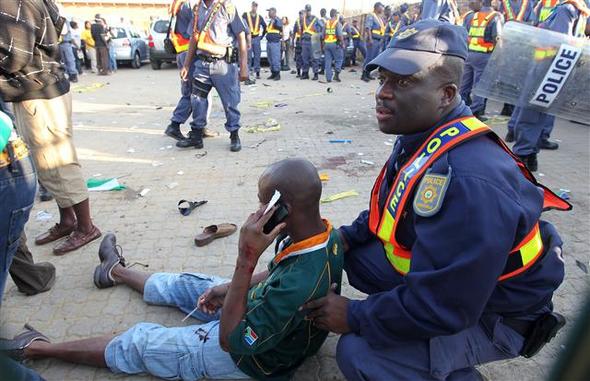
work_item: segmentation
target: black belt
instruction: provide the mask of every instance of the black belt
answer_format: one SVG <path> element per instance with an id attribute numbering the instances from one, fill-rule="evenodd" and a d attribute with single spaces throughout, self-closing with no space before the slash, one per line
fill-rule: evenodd
<path id="1" fill-rule="evenodd" d="M 505 325 L 509 327 L 518 333 L 522 336 L 526 338 L 528 335 L 535 322 L 535 321 L 522 320 L 513 318 L 508 318 L 504 317 L 502 321 Z"/>
<path id="2" fill-rule="evenodd" d="M 199 59 L 203 61 L 213 63 L 218 61 L 224 59 L 224 57 L 214 57 L 202 54 L 197 54 L 197 59 Z"/>

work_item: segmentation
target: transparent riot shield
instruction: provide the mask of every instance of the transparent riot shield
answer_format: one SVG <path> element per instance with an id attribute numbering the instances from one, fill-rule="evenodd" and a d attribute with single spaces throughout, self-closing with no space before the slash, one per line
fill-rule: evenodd
<path id="1" fill-rule="evenodd" d="M 515 22 L 508 22 L 474 91 L 476 95 L 523 107 L 530 108 L 566 119 L 590 124 L 590 40 L 577 38 Z"/>

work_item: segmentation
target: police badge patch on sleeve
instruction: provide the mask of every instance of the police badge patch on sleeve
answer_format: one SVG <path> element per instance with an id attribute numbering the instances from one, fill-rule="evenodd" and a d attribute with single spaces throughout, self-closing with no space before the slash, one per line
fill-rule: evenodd
<path id="1" fill-rule="evenodd" d="M 430 217 L 436 214 L 441 209 L 444 197 L 450 182 L 451 173 L 453 172 L 449 166 L 447 174 L 440 174 L 430 173 L 430 169 L 422 179 L 414 197 L 413 206 L 414 212 L 421 217 Z"/>

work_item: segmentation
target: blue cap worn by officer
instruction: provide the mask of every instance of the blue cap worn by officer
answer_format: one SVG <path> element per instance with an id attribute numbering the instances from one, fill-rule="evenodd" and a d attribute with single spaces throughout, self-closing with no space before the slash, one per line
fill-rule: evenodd
<path id="1" fill-rule="evenodd" d="M 337 348 L 338 365 L 347 379 L 411 379 L 430 380 L 479 378 L 474 365 L 518 356 L 523 347 L 525 333 L 537 319 L 550 316 L 552 294 L 563 280 L 564 266 L 560 255 L 562 242 L 554 227 L 539 219 L 543 208 L 567 209 L 571 206 L 542 188 L 485 124 L 474 118 L 458 94 L 463 63 L 467 55 L 465 28 L 433 20 L 423 20 L 403 29 L 392 40 L 387 49 L 369 64 L 369 69 L 379 69 L 380 85 L 376 93 L 376 114 L 381 132 L 399 135 L 392 152 L 373 188 L 369 210 L 364 210 L 351 225 L 339 228 L 346 252 L 345 267 L 351 286 L 370 295 L 366 300 L 350 300 L 334 294 L 305 306 L 317 325 L 343 334 Z"/>

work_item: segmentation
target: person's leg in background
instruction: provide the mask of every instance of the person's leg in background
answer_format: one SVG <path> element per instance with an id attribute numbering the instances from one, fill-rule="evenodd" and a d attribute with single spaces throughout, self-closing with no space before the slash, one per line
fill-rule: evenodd
<path id="1" fill-rule="evenodd" d="M 10 267 L 10 275 L 17 287 L 19 291 L 29 296 L 48 291 L 52 287 L 55 282 L 55 275 L 56 271 L 54 266 L 48 262 L 34 263 L 33 257 L 26 243 L 27 239 L 24 230 L 19 240 L 19 244 Z"/>
<path id="2" fill-rule="evenodd" d="M 239 130 L 241 126 L 240 121 L 241 115 L 239 109 L 239 104 L 241 100 L 240 85 L 238 78 L 238 68 L 236 63 L 229 64 L 223 60 L 219 60 L 210 66 L 210 76 L 213 87 L 215 88 L 221 100 L 226 117 L 225 129 L 230 133 L 230 151 L 237 152 L 241 150 L 241 142 L 239 138 Z M 275 44 L 279 54 L 280 54 L 280 44 Z M 280 70 L 280 63 L 277 61 L 278 70 Z"/>
<path id="3" fill-rule="evenodd" d="M 336 46 L 335 59 L 335 75 L 334 80 L 337 82 L 341 82 L 340 76 L 340 72 L 343 70 L 344 62 L 344 55 L 345 53 L 343 48 L 339 45 Z"/>
<path id="4" fill-rule="evenodd" d="M 109 69 L 109 56 L 108 47 L 102 46 L 100 47 L 95 47 L 97 58 L 97 64 L 100 76 L 101 75 L 108 75 Z"/>
<path id="5" fill-rule="evenodd" d="M 256 79 L 260 79 L 261 61 L 261 38 L 262 37 L 259 36 L 252 38 L 252 42 L 253 62 L 253 69 L 256 75 Z"/>
<path id="6" fill-rule="evenodd" d="M 118 70 L 116 56 L 116 52 L 113 44 L 111 43 L 108 48 L 109 68 L 110 72 L 115 72 Z"/>
<path id="7" fill-rule="evenodd" d="M 519 117 L 522 108 L 518 106 L 515 106 L 512 113 L 511 117 L 507 124 L 507 133 L 504 140 L 509 143 L 514 142 L 515 140 L 515 136 L 514 127 Z"/>
<path id="8" fill-rule="evenodd" d="M 532 109 L 523 108 L 520 111 L 517 119 L 514 125 L 514 130 L 516 141 L 512 149 L 513 152 L 524 162 L 528 169 L 534 172 L 538 169 L 537 155 L 539 151 L 541 138 L 545 126 L 554 121 L 554 117 Z"/>
<path id="9" fill-rule="evenodd" d="M 79 49 L 73 46 L 72 45 L 72 50 L 74 55 L 76 66 L 76 67 L 78 74 L 83 74 L 83 64 L 82 60 L 79 56 Z"/>
<path id="10" fill-rule="evenodd" d="M 311 40 L 305 38 L 302 42 L 302 67 L 301 80 L 309 79 L 309 70 L 312 63 L 312 45 Z"/>
<path id="11" fill-rule="evenodd" d="M 186 122 L 192 112 L 191 99 L 190 100 L 191 92 L 191 80 L 192 76 L 189 71 L 189 76 L 186 81 L 181 80 L 180 90 L 181 88 L 181 96 L 173 113 L 170 123 L 165 130 L 165 134 L 179 141 L 187 138 L 182 133 L 179 126 Z M 179 53 L 176 58 L 178 70 L 182 69 L 187 52 Z"/>
<path id="12" fill-rule="evenodd" d="M 328 82 L 332 82 L 333 75 L 332 66 L 333 63 L 335 59 L 335 52 L 336 44 L 326 44 L 324 47 L 324 70 L 327 83 Z"/>
<path id="13" fill-rule="evenodd" d="M 77 82 L 78 80 L 77 76 L 78 72 L 76 68 L 76 60 L 73 53 L 73 47 L 71 43 L 66 42 L 62 42 L 59 46 L 61 58 L 64 65 L 69 78 L 70 82 Z"/>
<path id="14" fill-rule="evenodd" d="M 473 80 L 472 89 L 476 87 L 486 67 L 490 57 L 490 54 L 482 53 L 473 53 L 473 59 L 472 63 L 473 67 Z M 477 95 L 473 94 L 472 97 L 472 102 L 470 106 L 473 115 L 484 121 L 488 118 L 483 117 L 485 111 L 486 99 Z"/>
<path id="15" fill-rule="evenodd" d="M 474 80 L 474 69 L 473 64 L 471 59 L 473 53 L 469 53 L 466 61 L 465 61 L 462 79 L 460 89 L 460 94 L 465 104 L 469 106 L 472 102 L 471 97 L 471 91 L 473 86 Z"/>
<path id="16" fill-rule="evenodd" d="M 40 180 L 54 197 L 59 208 L 60 216 L 60 222 L 46 232 L 37 237 L 35 242 L 39 245 L 49 243 L 67 236 L 67 239 L 54 247 L 54 254 L 61 255 L 79 248 L 100 237 L 100 230 L 93 224 L 90 214 L 90 206 L 85 178 L 81 170 L 73 140 L 72 118 L 72 102 L 71 93 L 67 93 L 61 96 L 46 100 L 32 100 L 14 103 L 14 111 L 17 122 L 17 129 L 31 151 Z"/>

